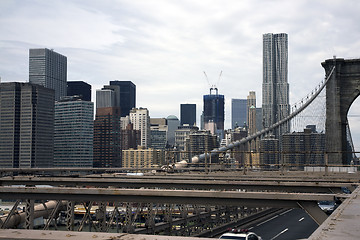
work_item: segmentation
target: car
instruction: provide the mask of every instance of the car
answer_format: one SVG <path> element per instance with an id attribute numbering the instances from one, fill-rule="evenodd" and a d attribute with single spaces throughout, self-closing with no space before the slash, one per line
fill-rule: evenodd
<path id="1" fill-rule="evenodd" d="M 337 207 L 334 201 L 320 201 L 319 200 L 318 205 L 322 211 L 323 210 L 326 214 L 330 215 L 336 208 Z"/>
<path id="2" fill-rule="evenodd" d="M 249 232 L 248 230 L 240 229 L 230 229 L 229 232 L 222 234 L 219 239 L 225 239 L 242 240 L 261 240 L 262 238 L 253 232 Z"/>

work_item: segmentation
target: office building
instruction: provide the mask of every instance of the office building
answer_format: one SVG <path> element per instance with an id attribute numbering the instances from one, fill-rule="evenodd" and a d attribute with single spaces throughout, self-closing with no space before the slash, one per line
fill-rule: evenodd
<path id="1" fill-rule="evenodd" d="M 116 107 L 120 107 L 120 111 L 121 110 L 120 97 L 121 99 L 120 94 L 120 86 L 116 85 L 103 85 L 105 86 L 101 89 L 104 90 L 111 90 L 113 91 L 114 99 L 113 106 Z"/>
<path id="2" fill-rule="evenodd" d="M 150 148 L 156 149 L 160 149 L 165 150 L 165 149 L 167 145 L 167 131 L 161 130 L 151 130 L 150 133 L 150 139 L 151 137 L 150 144 Z"/>
<path id="3" fill-rule="evenodd" d="M 67 81 L 67 96 L 76 96 L 74 95 L 80 96 L 81 99 L 85 101 L 91 101 L 91 85 L 83 81 Z"/>
<path id="4" fill-rule="evenodd" d="M 256 108 L 256 127 L 257 131 L 261 131 L 263 129 L 263 125 L 262 123 L 263 119 L 262 114 L 262 108 Z"/>
<path id="5" fill-rule="evenodd" d="M 60 97 L 67 95 L 67 58 L 64 56 L 52 50 L 45 48 L 40 49 L 29 49 L 29 82 L 31 83 L 40 85 L 55 90 L 55 99 L 56 101 L 60 100 Z"/>
<path id="6" fill-rule="evenodd" d="M 134 130 L 140 130 L 141 132 L 141 143 L 140 145 L 145 148 L 149 148 L 148 147 L 150 143 L 150 118 L 148 109 L 144 108 L 134 108 L 130 110 L 130 121 L 133 125 Z"/>
<path id="7" fill-rule="evenodd" d="M 187 125 L 193 126 L 195 125 L 196 127 L 196 104 L 181 104 L 180 107 L 180 125 L 189 124 Z"/>
<path id="8" fill-rule="evenodd" d="M 108 168 L 113 167 L 122 167 L 121 156 L 121 137 L 120 120 L 121 116 L 119 107 L 104 107 L 96 109 L 96 114 L 94 124 L 94 139 L 93 143 L 94 145 L 93 152 L 94 156 L 93 161 L 93 167 L 104 167 Z"/>
<path id="9" fill-rule="evenodd" d="M 0 83 L 0 168 L 28 168 L 53 167 L 54 131 L 54 90 L 35 84 L 10 82 L 12 83 Z"/>
<path id="10" fill-rule="evenodd" d="M 218 89 L 216 88 L 210 88 L 210 93 L 209 95 L 205 95 L 203 96 L 204 104 L 204 109 L 203 113 L 204 121 L 204 129 L 207 130 L 211 131 L 211 133 L 217 135 L 220 141 L 223 138 L 224 134 L 224 103 L 225 99 L 223 95 L 218 94 Z M 213 91 L 215 91 L 215 94 L 212 94 Z"/>
<path id="11" fill-rule="evenodd" d="M 238 127 L 242 127 L 245 125 L 247 125 L 247 99 L 232 99 L 231 104 L 231 115 L 232 121 L 231 119 L 232 125 L 232 129 L 234 129 Z"/>
<path id="12" fill-rule="evenodd" d="M 85 101 L 80 97 L 76 96 L 63 97 L 62 100 L 55 102 L 55 122 L 54 126 L 55 130 L 54 139 L 54 167 L 93 167 L 93 141 L 94 127 L 93 129 L 94 104 L 89 101 Z"/>
<path id="13" fill-rule="evenodd" d="M 167 130 L 168 132 L 167 119 L 165 118 L 150 118 L 150 148 L 157 149 L 165 149 L 167 145 Z"/>
<path id="14" fill-rule="evenodd" d="M 289 97 L 288 70 L 288 35 L 285 33 L 275 34 L 269 33 L 263 35 L 263 73 L 262 100 L 263 122 L 264 128 L 268 127 L 284 118 L 288 116 L 290 112 Z M 274 133 L 276 138 L 280 138 L 283 133 L 289 132 L 290 126 L 283 123 L 279 130 Z"/>
<path id="15" fill-rule="evenodd" d="M 121 110 L 118 104 L 119 90 L 118 86 L 113 88 L 108 86 L 104 86 L 101 90 L 96 90 L 96 112 L 94 124 L 94 150 L 93 167 L 122 167 L 121 156 L 122 151 L 121 144 L 122 139 L 121 136 Z"/>
<path id="16" fill-rule="evenodd" d="M 256 96 L 254 91 L 250 91 L 248 96 L 247 97 L 247 119 L 249 135 L 253 134 L 257 131 L 256 124 Z"/>
<path id="17" fill-rule="evenodd" d="M 103 108 L 116 107 L 116 92 L 112 89 L 103 88 L 100 90 L 96 90 L 96 108 Z"/>
<path id="18" fill-rule="evenodd" d="M 167 135 L 167 142 L 170 148 L 175 146 L 175 132 L 178 128 L 180 126 L 180 122 L 178 118 L 177 117 L 173 115 L 169 115 L 167 118 L 167 124 L 168 128 Z"/>
<path id="19" fill-rule="evenodd" d="M 113 80 L 115 81 L 110 81 L 110 86 L 119 86 L 120 88 L 120 100 L 121 116 L 124 117 L 130 114 L 130 110 L 136 107 L 136 85 L 130 81 L 125 81 Z"/>

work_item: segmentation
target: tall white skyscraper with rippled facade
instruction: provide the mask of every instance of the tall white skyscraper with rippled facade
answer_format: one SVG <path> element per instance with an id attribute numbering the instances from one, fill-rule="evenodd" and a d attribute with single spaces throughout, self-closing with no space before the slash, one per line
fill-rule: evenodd
<path id="1" fill-rule="evenodd" d="M 289 97 L 288 70 L 288 35 L 284 33 L 275 34 L 271 33 L 263 34 L 263 75 L 262 98 L 263 124 L 264 128 L 268 127 L 282 119 L 288 116 L 290 112 Z M 289 131 L 289 124 L 281 127 L 281 129 L 273 133 L 278 138 L 284 133 Z"/>

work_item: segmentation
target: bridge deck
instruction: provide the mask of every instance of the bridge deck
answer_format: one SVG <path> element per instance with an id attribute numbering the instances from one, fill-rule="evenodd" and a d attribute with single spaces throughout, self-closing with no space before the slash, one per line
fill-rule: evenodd
<path id="1" fill-rule="evenodd" d="M 325 221 L 310 237 L 309 239 L 314 240 L 332 240 L 343 239 L 341 240 L 359 239 L 360 237 L 360 186 L 351 194 L 351 196 L 342 203 Z"/>

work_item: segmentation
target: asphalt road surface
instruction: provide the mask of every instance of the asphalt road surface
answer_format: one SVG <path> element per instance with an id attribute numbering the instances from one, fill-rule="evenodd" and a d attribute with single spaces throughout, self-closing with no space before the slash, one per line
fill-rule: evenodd
<path id="1" fill-rule="evenodd" d="M 290 209 L 282 213 L 274 216 L 273 217 L 248 228 L 250 232 L 251 231 L 262 237 L 263 240 L 283 240 L 302 239 L 306 239 L 316 230 L 318 226 L 315 222 L 304 210 L 300 209 Z"/>

